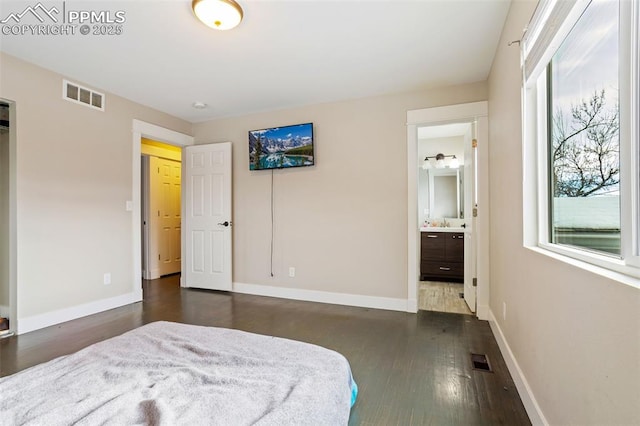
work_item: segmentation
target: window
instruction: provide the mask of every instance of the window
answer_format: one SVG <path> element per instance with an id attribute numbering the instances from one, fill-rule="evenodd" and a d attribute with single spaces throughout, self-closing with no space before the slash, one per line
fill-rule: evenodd
<path id="1" fill-rule="evenodd" d="M 552 243 L 570 245 L 620 255 L 620 208 L 619 193 L 620 171 L 619 153 L 618 50 L 618 4 L 614 1 L 594 1 L 584 12 L 554 55 L 547 67 L 548 77 L 548 146 L 550 210 L 550 239 Z"/>
<path id="2" fill-rule="evenodd" d="M 640 278 L 638 250 L 640 192 L 639 188 L 638 95 L 638 28 L 640 0 L 619 0 L 565 1 L 541 0 L 523 40 L 524 95 L 525 245 L 547 250 Z"/>

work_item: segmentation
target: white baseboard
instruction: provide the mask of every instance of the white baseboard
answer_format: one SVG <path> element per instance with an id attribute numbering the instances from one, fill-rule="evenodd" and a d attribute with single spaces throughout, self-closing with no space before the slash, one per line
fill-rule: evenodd
<path id="1" fill-rule="evenodd" d="M 140 301 L 139 292 L 133 292 L 126 294 L 85 304 L 72 307 L 23 318 L 19 318 L 17 322 L 18 328 L 16 334 L 22 334 L 75 319 L 112 309 Z"/>
<path id="2" fill-rule="evenodd" d="M 409 299 L 407 302 L 407 312 L 413 313 L 417 313 L 418 311 L 418 300 L 416 299 Z"/>
<path id="3" fill-rule="evenodd" d="M 408 309 L 408 304 L 406 299 L 401 299 L 381 297 L 358 295 L 310 290 L 251 284 L 233 282 L 233 292 L 255 295 L 324 303 L 380 309 L 406 312 Z"/>
<path id="4" fill-rule="evenodd" d="M 490 311 L 489 306 L 485 305 L 477 305 L 476 308 L 476 315 L 478 319 L 483 320 L 490 320 Z"/>
<path id="5" fill-rule="evenodd" d="M 161 277 L 159 268 L 151 268 L 147 270 L 147 280 L 157 279 Z"/>
<path id="6" fill-rule="evenodd" d="M 523 373 L 518 364 L 492 311 L 489 308 L 489 323 L 500 349 L 502 355 L 505 361 L 509 371 L 514 381 L 519 394 L 530 420 L 533 425 L 539 425 L 548 426 L 549 424 L 535 398 L 526 378 Z"/>

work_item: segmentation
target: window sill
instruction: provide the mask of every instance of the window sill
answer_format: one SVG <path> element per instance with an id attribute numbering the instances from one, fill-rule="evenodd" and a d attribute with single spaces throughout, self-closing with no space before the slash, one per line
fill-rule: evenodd
<path id="1" fill-rule="evenodd" d="M 588 253 L 583 253 L 578 250 L 574 250 L 549 244 L 542 243 L 538 246 L 525 246 L 527 249 L 592 273 L 621 283 L 635 288 L 640 289 L 640 269 L 625 264 L 622 261 L 606 257 Z M 583 258 L 589 259 L 589 261 L 578 259 L 571 256 L 572 253 Z"/>

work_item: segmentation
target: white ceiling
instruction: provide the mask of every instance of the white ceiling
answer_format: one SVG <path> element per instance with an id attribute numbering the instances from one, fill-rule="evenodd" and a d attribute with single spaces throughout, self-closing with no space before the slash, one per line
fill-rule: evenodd
<path id="1" fill-rule="evenodd" d="M 66 0 L 66 10 L 123 10 L 127 14 L 122 35 L 24 36 L 0 35 L 0 50 L 104 91 L 110 92 L 192 122 L 297 106 L 481 81 L 487 78 L 511 0 L 290 0 L 238 0 L 244 10 L 244 21 L 235 29 L 224 33 L 210 29 L 193 17 L 190 0 L 138 0 L 84 1 Z M 12 12 L 20 12 L 37 1 L 1 0 L 0 21 Z M 194 101 L 206 102 L 208 109 L 198 110 L 191 107 Z M 43 1 L 45 6 L 62 5 L 62 1 Z"/>

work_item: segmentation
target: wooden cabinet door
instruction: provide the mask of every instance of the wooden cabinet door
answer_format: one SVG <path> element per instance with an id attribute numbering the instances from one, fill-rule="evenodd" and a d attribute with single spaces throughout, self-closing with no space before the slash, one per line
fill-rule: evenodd
<path id="1" fill-rule="evenodd" d="M 445 242 L 444 253 L 445 259 L 450 262 L 463 262 L 464 258 L 464 233 L 450 233 L 448 234 L 444 234 L 445 238 Z"/>

